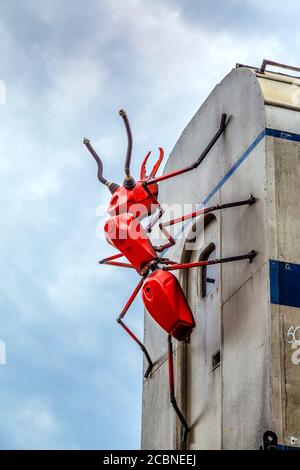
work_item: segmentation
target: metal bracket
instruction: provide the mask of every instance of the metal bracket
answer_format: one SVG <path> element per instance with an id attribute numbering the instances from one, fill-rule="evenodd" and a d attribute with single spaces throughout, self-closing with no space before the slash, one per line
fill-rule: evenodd
<path id="1" fill-rule="evenodd" d="M 264 74 L 266 72 L 266 68 L 268 65 L 276 67 L 294 71 L 296 72 L 300 72 L 300 68 L 299 67 L 291 66 L 266 59 L 263 59 L 260 69 L 259 67 L 238 63 L 236 63 L 236 68 L 244 67 L 249 68 L 255 70 L 256 73 L 260 73 Z M 279 72 L 275 72 L 273 73 L 277 73 L 281 74 Z M 282 75 L 286 75 L 288 74 L 284 74 Z"/>
<path id="2" fill-rule="evenodd" d="M 276 62 L 266 59 L 264 59 L 261 66 L 260 71 L 262 73 L 264 73 L 266 70 L 266 66 L 269 65 L 273 66 L 290 70 L 298 72 L 300 72 L 300 67 L 290 66 L 289 65 Z"/>
<path id="3" fill-rule="evenodd" d="M 270 451 L 271 450 L 277 450 L 278 443 L 278 439 L 276 434 L 274 432 L 270 431 L 266 431 L 263 436 L 263 444 L 260 448 L 260 450 Z"/>
<path id="4" fill-rule="evenodd" d="M 278 444 L 278 440 L 277 436 L 274 432 L 270 431 L 266 431 L 263 436 L 263 444 L 264 445 L 260 446 L 260 450 L 270 451 L 300 451 L 300 447 L 295 446 L 291 446 L 283 444 Z"/>

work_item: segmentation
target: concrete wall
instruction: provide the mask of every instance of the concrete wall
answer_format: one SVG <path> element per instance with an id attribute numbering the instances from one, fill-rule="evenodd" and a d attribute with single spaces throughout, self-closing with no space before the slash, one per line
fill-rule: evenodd
<path id="1" fill-rule="evenodd" d="M 246 199 L 250 193 L 258 199 L 255 205 L 224 209 L 196 225 L 197 237 L 194 246 L 185 242 L 194 224 L 187 225 L 185 234 L 167 254 L 171 259 L 198 261 L 213 242 L 215 248 L 214 257 L 235 256 L 255 249 L 258 253 L 253 263 L 242 261 L 215 266 L 212 276 L 216 279 L 207 296 L 203 297 L 201 268 L 181 271 L 179 277 L 197 323 L 189 345 L 177 343 L 175 354 L 177 399 L 191 426 L 187 449 L 259 449 L 264 431 L 273 429 L 278 435 L 281 443 L 296 445 L 300 436 L 300 366 L 292 362 L 292 354 L 297 355 L 297 342 L 286 341 L 293 339 L 290 328 L 300 326 L 300 295 L 289 291 L 290 279 L 300 286 L 300 249 L 297 243 L 300 220 L 300 136 L 300 119 L 296 97 L 300 84 L 287 77 L 272 73 L 260 74 L 250 68 L 242 67 L 233 70 L 213 91 L 182 133 L 167 162 L 165 172 L 182 167 L 192 162 L 199 155 L 219 126 L 221 114 L 226 112 L 230 119 L 226 130 L 198 169 L 160 184 L 160 202 L 170 203 L 214 205 Z M 142 449 L 180 449 L 180 426 L 168 401 L 167 336 L 146 312 L 145 319 L 145 341 L 150 354 L 155 361 L 155 367 L 143 387 Z M 213 367 L 213 358 L 219 351 L 221 360 L 219 367 Z"/>

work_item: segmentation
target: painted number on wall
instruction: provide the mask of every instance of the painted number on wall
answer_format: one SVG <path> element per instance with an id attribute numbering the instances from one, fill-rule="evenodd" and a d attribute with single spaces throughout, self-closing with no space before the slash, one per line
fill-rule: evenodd
<path id="1" fill-rule="evenodd" d="M 292 363 L 295 365 L 300 365 L 300 326 L 296 327 L 292 326 L 288 329 L 287 334 L 287 341 L 291 346 L 292 350 L 294 350 L 294 351 L 291 356 Z"/>

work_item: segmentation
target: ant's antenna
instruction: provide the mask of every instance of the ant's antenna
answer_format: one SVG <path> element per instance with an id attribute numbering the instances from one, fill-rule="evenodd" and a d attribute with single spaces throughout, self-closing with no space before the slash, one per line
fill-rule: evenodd
<path id="1" fill-rule="evenodd" d="M 129 122 L 125 111 L 120 109 L 119 113 L 120 115 L 123 119 L 125 125 L 128 141 L 127 152 L 126 156 L 124 170 L 125 168 L 125 178 L 123 184 L 123 186 L 127 189 L 132 189 L 134 188 L 136 183 L 135 182 L 134 178 L 131 176 L 130 171 L 130 166 L 132 150 L 132 135 Z"/>
<path id="2" fill-rule="evenodd" d="M 106 185 L 112 194 L 114 193 L 116 189 L 120 186 L 114 183 L 110 182 L 103 177 L 103 165 L 101 160 L 99 156 L 90 143 L 90 140 L 84 137 L 83 142 L 84 144 L 87 148 L 95 160 L 97 164 L 98 168 L 98 178 L 101 183 Z"/>

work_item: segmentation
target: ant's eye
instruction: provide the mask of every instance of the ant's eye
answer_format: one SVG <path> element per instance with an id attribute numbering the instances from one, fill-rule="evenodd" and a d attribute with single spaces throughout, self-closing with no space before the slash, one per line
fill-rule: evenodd
<path id="1" fill-rule="evenodd" d="M 106 233 L 113 229 L 114 225 L 115 224 L 111 221 L 113 220 L 109 220 L 105 223 L 104 228 L 104 230 Z"/>
<path id="2" fill-rule="evenodd" d="M 118 194 L 117 196 L 116 194 L 111 200 L 111 205 L 115 205 L 117 202 L 119 198 Z"/>
<path id="3" fill-rule="evenodd" d="M 149 286 L 146 286 L 145 289 L 145 293 L 146 297 L 148 300 L 152 300 L 152 294 L 151 290 Z"/>

